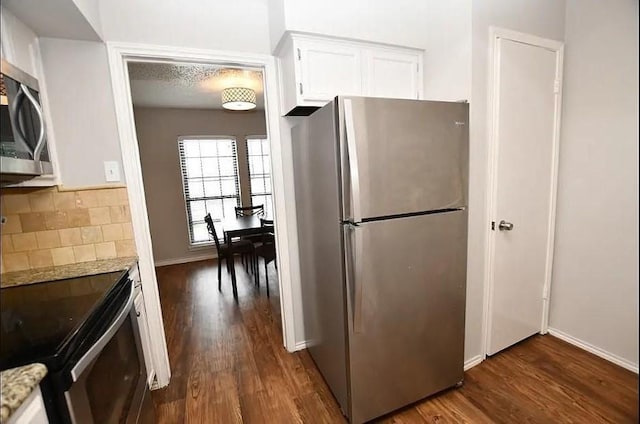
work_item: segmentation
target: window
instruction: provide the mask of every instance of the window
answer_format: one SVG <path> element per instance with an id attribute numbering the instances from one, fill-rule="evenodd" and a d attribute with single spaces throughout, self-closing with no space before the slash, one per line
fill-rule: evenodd
<path id="1" fill-rule="evenodd" d="M 190 240 L 191 245 L 210 242 L 207 227 L 203 217 L 209 212 L 215 222 L 226 218 L 235 216 L 235 207 L 240 205 L 240 201 L 236 149 L 236 142 L 234 138 L 212 137 L 185 137 L 178 140 L 180 161 Z"/>
<path id="2" fill-rule="evenodd" d="M 247 143 L 247 151 L 249 167 L 251 201 L 253 205 L 264 205 L 265 213 L 265 218 L 272 219 L 273 215 L 270 166 L 269 143 L 267 137 L 248 137 L 246 141 Z"/>

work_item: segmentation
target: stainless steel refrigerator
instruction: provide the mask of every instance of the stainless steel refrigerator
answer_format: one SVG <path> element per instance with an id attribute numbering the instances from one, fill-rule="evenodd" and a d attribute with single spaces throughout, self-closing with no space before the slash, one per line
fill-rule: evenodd
<path id="1" fill-rule="evenodd" d="M 468 103 L 352 97 L 339 97 L 303 120 L 291 130 L 305 336 L 310 353 L 345 415 L 354 423 L 365 422 L 455 385 L 463 380 L 463 365 L 467 240 L 468 128 Z"/>

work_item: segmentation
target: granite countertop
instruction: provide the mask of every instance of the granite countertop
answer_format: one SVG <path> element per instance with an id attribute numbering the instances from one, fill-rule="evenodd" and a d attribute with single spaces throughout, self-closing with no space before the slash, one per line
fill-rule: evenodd
<path id="1" fill-rule="evenodd" d="M 11 416 L 22 404 L 45 376 L 47 373 L 47 366 L 37 363 L 32 364 L 10 369 L 0 372 L 1 389 L 0 406 L 0 423 L 6 423 Z"/>
<path id="2" fill-rule="evenodd" d="M 4 288 L 27 284 L 38 283 L 48 281 L 52 281 L 111 272 L 128 269 L 136 263 L 138 259 L 137 257 L 124 257 L 97 261 L 79 263 L 60 266 L 43 268 L 5 273 L 0 275 L 0 288 Z"/>

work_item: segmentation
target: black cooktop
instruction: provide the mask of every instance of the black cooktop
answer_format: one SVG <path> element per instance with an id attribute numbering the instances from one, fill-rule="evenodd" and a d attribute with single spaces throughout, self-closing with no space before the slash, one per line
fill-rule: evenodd
<path id="1" fill-rule="evenodd" d="M 75 278 L 0 289 L 0 370 L 33 362 L 43 362 L 49 367 L 55 367 L 55 359 L 81 330 L 83 326 L 100 308 L 105 306 L 116 287 L 127 274 L 127 270 Z"/>

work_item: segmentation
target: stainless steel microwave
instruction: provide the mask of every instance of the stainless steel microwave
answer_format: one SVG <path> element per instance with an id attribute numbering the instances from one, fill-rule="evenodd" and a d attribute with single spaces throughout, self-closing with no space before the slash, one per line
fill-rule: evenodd
<path id="1" fill-rule="evenodd" d="M 42 175 L 52 174 L 53 170 L 47 146 L 46 128 L 40 98 L 38 80 L 2 59 L 1 64 L 0 87 L 0 184 L 5 185 L 22 181 Z"/>

